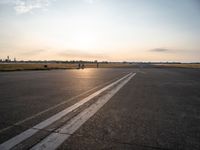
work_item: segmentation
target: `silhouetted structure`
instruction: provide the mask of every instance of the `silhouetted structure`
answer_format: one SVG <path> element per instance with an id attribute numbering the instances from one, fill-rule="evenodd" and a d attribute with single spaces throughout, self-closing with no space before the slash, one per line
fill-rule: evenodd
<path id="1" fill-rule="evenodd" d="M 82 68 L 81 67 L 81 64 L 79 62 L 78 64 L 78 69 Z"/>
<path id="2" fill-rule="evenodd" d="M 84 63 L 83 65 L 82 63 L 81 68 L 84 69 L 85 67 Z"/>
<path id="3" fill-rule="evenodd" d="M 99 63 L 97 61 L 97 68 L 99 68 Z"/>

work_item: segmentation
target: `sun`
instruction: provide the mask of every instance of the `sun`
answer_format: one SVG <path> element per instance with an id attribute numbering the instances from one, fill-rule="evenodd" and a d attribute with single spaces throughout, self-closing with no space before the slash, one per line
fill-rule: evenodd
<path id="1" fill-rule="evenodd" d="M 94 33 L 87 31 L 81 31 L 77 32 L 74 32 L 71 37 L 71 40 L 73 44 L 73 47 L 77 49 L 86 50 L 92 49 L 96 47 L 97 41 L 97 37 Z"/>

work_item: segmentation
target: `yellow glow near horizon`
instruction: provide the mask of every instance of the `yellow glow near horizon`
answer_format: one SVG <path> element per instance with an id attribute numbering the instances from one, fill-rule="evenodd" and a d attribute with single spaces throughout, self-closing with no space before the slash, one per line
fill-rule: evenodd
<path id="1" fill-rule="evenodd" d="M 118 1 L 96 0 L 92 2 L 82 1 L 60 1 L 48 0 L 53 2 L 47 6 L 42 1 L 28 0 L 19 0 L 23 2 L 15 5 L 23 4 L 23 9 L 12 9 L 15 8 L 22 8 L 16 6 L 10 2 L 0 2 L 0 7 L 2 8 L 0 29 L 0 59 L 9 55 L 18 59 L 33 60 L 45 59 L 72 60 L 108 60 L 119 61 L 123 60 L 138 61 L 200 61 L 199 40 L 200 31 L 198 27 L 200 24 L 198 3 L 194 1 L 161 1 L 159 3 L 150 1 Z M 49 11 L 43 11 L 44 6 Z M 35 7 L 36 6 L 41 6 L 41 8 Z M 175 6 L 169 8 L 168 6 Z M 185 9 L 190 10 L 186 12 Z"/>
<path id="2" fill-rule="evenodd" d="M 96 42 L 97 38 L 95 34 L 94 35 L 91 31 L 87 31 L 81 30 L 77 32 L 73 32 L 71 36 L 71 44 L 72 48 L 76 49 L 87 50 L 97 47 L 97 43 Z"/>

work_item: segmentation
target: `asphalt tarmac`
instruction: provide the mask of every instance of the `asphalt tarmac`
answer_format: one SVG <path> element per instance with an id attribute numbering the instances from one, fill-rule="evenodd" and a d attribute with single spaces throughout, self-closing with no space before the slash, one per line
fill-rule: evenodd
<path id="1" fill-rule="evenodd" d="M 3 142 L 51 116 L 78 101 L 82 98 L 93 93 L 99 89 L 131 72 L 135 72 L 137 74 L 109 100 L 99 111 L 86 122 L 66 141 L 58 148 L 61 149 L 145 149 L 185 149 L 196 150 L 200 149 L 200 69 L 178 69 L 172 68 L 168 69 L 156 68 L 144 68 L 142 69 L 95 69 L 73 70 L 37 71 L 32 71 L 0 73 L 0 142 Z M 31 118 L 26 121 L 16 125 L 16 123 L 65 101 L 65 103 L 41 115 Z M 78 95 L 81 97 L 72 98 Z"/>

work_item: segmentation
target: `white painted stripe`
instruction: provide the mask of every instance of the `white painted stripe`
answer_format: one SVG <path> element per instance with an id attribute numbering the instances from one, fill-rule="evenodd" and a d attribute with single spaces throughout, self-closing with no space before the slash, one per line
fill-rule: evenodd
<path id="1" fill-rule="evenodd" d="M 72 100 L 74 100 L 74 99 L 79 97 L 90 92 L 91 91 L 96 89 L 102 86 L 110 83 L 118 79 L 120 79 L 118 78 L 120 77 L 116 78 L 110 81 L 104 83 L 100 85 L 96 86 L 93 88 L 80 94 L 73 97 L 67 100 L 53 106 L 48 108 L 49 109 L 46 109 L 42 111 L 31 116 L 17 122 L 12 125 L 7 127 L 0 130 L 0 133 L 7 131 L 7 130 L 12 128 L 12 127 L 20 125 L 25 122 L 35 118 L 43 114 L 56 108 L 67 103 Z"/>
<path id="2" fill-rule="evenodd" d="M 12 148 L 23 141 L 32 136 L 36 133 L 41 129 L 43 129 L 48 126 L 60 119 L 72 111 L 76 109 L 93 98 L 97 96 L 106 90 L 115 85 L 121 81 L 129 76 L 130 76 L 131 73 L 127 74 L 129 75 L 126 75 L 118 80 L 110 84 L 96 92 L 83 99 L 77 103 L 56 114 L 42 122 L 27 130 L 3 143 L 0 145 L 0 149 L 3 150 L 8 150 Z"/>
<path id="3" fill-rule="evenodd" d="M 67 124 L 60 128 L 55 131 L 58 133 L 53 133 L 44 139 L 39 143 L 32 148 L 30 149 L 33 150 L 54 150 L 58 148 L 61 144 L 69 138 L 71 134 L 72 134 L 79 128 L 91 117 L 105 104 L 127 83 L 136 73 L 134 73 L 122 82 L 115 87 L 110 91 L 102 97 L 100 97 L 97 101 L 70 120 Z"/>

